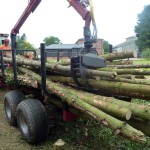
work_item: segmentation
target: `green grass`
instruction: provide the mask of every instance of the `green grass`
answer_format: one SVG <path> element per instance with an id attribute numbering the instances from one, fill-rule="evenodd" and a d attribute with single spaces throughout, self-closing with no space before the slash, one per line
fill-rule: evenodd
<path id="1" fill-rule="evenodd" d="M 99 121 L 95 121 L 79 119 L 74 121 L 65 123 L 60 121 L 55 127 L 52 131 L 54 132 L 50 134 L 52 136 L 49 138 L 50 144 L 47 140 L 47 148 L 49 147 L 50 149 L 52 142 L 51 144 L 52 140 L 54 143 L 57 139 L 61 138 L 66 144 L 66 149 L 69 150 L 149 150 L 149 149 L 148 145 L 144 144 L 136 143 L 128 140 L 123 137 L 116 135 L 110 129 L 105 127 L 98 122 Z"/>
<path id="2" fill-rule="evenodd" d="M 137 59 L 139 60 L 134 60 L 134 64 L 150 64 L 150 60 L 144 59 Z"/>

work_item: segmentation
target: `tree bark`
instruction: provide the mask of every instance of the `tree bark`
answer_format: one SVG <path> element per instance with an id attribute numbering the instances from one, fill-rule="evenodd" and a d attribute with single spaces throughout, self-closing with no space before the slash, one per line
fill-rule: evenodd
<path id="1" fill-rule="evenodd" d="M 107 65 L 107 67 L 114 67 L 119 69 L 132 68 L 150 68 L 150 64 L 145 64 L 137 65 L 131 64 L 133 65 Z"/>
<path id="2" fill-rule="evenodd" d="M 91 93 L 86 93 L 86 94 L 82 91 L 79 92 L 81 93 L 76 93 L 76 95 L 79 94 L 81 98 L 87 102 L 92 100 L 92 103 L 96 103 L 93 105 L 96 106 L 98 102 L 99 102 L 103 101 L 108 102 L 112 104 L 114 104 L 120 107 L 120 108 L 123 107 L 130 109 L 132 113 L 132 117 L 135 117 L 140 118 L 144 120 L 150 120 L 150 107 L 145 105 L 133 103 L 131 102 L 127 102 L 115 99 L 116 98 L 102 96 L 93 94 Z M 73 82 L 72 78 L 66 77 L 50 77 L 50 81 L 51 80 L 55 82 L 66 83 L 73 83 Z M 129 87 L 131 86 L 129 85 L 128 85 Z M 129 92 L 132 93 L 132 91 Z"/>
<path id="3" fill-rule="evenodd" d="M 150 75 L 150 70 L 144 69 L 120 69 L 106 68 L 102 68 L 97 70 L 101 71 L 99 70 L 104 71 L 112 72 L 110 71 L 115 72 L 117 73 L 117 75 L 129 74 L 128 75 L 130 74 L 135 75 Z"/>
<path id="4" fill-rule="evenodd" d="M 112 104 L 109 103 L 104 101 L 92 99 L 92 97 L 90 98 L 88 98 L 88 93 L 86 92 L 82 93 L 79 89 L 78 91 L 73 89 L 74 88 L 67 88 L 66 86 L 66 90 L 70 90 L 71 92 L 79 97 L 86 102 L 97 108 L 98 108 L 103 111 L 115 117 L 124 119 L 129 120 L 131 118 L 131 114 L 132 114 L 130 110 L 130 109 L 122 107 Z M 55 82 L 59 82 L 62 83 L 60 82 L 67 83 L 65 82 L 73 83 L 73 80 L 71 78 L 57 77 L 49 77 L 47 78 Z M 65 80 L 66 79 L 68 80 Z"/>
<path id="5" fill-rule="evenodd" d="M 150 80 L 142 79 L 131 79 L 133 80 L 129 79 L 128 79 L 116 77 L 117 78 L 112 79 L 104 78 L 104 80 L 109 81 L 114 81 L 127 83 L 136 84 L 149 85 L 150 85 Z"/>
<path id="6" fill-rule="evenodd" d="M 46 63 L 46 69 L 47 69 L 58 72 L 60 74 L 71 75 L 71 71 L 70 66 L 63 66 L 56 64 L 54 64 Z M 115 72 L 111 72 L 99 71 L 90 69 L 86 69 L 86 73 L 87 77 L 95 76 L 106 77 L 111 78 L 115 78 L 117 74 Z M 40 69 L 41 65 L 41 62 L 39 61 L 37 61 L 29 59 L 18 58 L 16 61 L 18 65 L 26 65 L 35 67 L 39 67 Z M 4 57 L 4 61 L 7 62 L 12 63 L 12 59 L 10 58 L 8 58 Z"/>
<path id="7" fill-rule="evenodd" d="M 121 82 L 107 81 L 102 80 L 96 81 L 97 80 L 88 79 L 88 84 L 92 87 L 97 89 L 101 91 L 104 91 L 111 94 L 112 95 L 117 95 L 129 97 L 134 98 L 149 100 L 150 98 L 150 87 L 147 85 L 134 84 Z M 60 77 L 58 77 L 54 80 L 56 81 L 65 83 L 70 82 L 74 83 L 73 82 L 72 78 Z M 79 80 L 82 84 L 82 80 L 80 79 Z"/>
<path id="8" fill-rule="evenodd" d="M 110 128 L 116 133 L 122 135 L 123 135 L 134 141 L 143 142 L 147 141 L 146 140 L 145 136 L 142 132 L 137 130 L 131 126 L 126 123 L 115 118 L 105 113 L 89 104 L 83 101 L 77 96 L 72 93 L 68 90 L 65 89 L 65 87 L 57 83 L 57 84 L 48 80 L 47 81 L 47 88 L 54 94 L 58 96 L 64 101 L 68 103 L 68 105 L 70 105 L 87 114 L 92 117 L 101 122 L 106 126 Z M 41 77 L 38 75 L 30 71 L 27 72 L 29 73 L 28 75 L 33 77 L 34 75 L 34 79 L 36 79 L 39 83 L 40 85 L 41 81 Z"/>
<path id="9" fill-rule="evenodd" d="M 106 61 L 107 66 L 108 66 L 111 65 L 109 66 L 120 65 L 127 65 L 131 64 L 129 65 L 133 64 L 133 60 L 117 60 L 113 61 Z"/>
<path id="10" fill-rule="evenodd" d="M 148 136 L 150 136 L 150 121 L 146 121 L 139 119 L 133 119 L 135 120 L 131 120 L 127 121 L 127 123 L 139 130 L 146 134 Z"/>
<path id="11" fill-rule="evenodd" d="M 137 57 L 137 53 L 134 51 L 127 51 L 123 52 L 118 52 L 106 54 L 107 55 L 102 55 L 102 57 L 104 57 L 107 61 L 111 61 L 119 59 L 133 58 Z"/>
<path id="12" fill-rule="evenodd" d="M 127 74 L 123 75 L 117 75 L 118 78 L 122 78 L 131 79 L 137 79 L 135 78 L 140 79 L 145 79 L 147 78 L 143 75 L 130 75 Z"/>

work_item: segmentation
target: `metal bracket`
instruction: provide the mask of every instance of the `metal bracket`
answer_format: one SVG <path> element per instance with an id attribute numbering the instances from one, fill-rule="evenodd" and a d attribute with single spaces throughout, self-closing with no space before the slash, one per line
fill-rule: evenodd
<path id="1" fill-rule="evenodd" d="M 45 45 L 46 44 L 42 43 L 40 44 L 41 56 L 41 83 L 43 92 L 47 95 L 50 96 L 54 95 L 52 93 L 50 92 L 49 92 L 46 86 L 46 64 L 45 66 L 46 60 L 45 62 L 46 58 Z"/>
<path id="2" fill-rule="evenodd" d="M 83 86 L 79 83 L 78 79 L 80 71 L 80 59 L 79 55 L 77 56 L 75 56 L 71 58 L 71 74 L 73 79 L 76 84 L 80 87 Z"/>
<path id="3" fill-rule="evenodd" d="M 93 88 L 89 86 L 86 73 L 86 69 L 89 68 L 87 69 L 92 69 L 101 68 L 106 66 L 105 59 L 98 56 L 97 51 L 94 49 L 88 49 L 88 50 L 85 48 L 81 50 L 80 54 L 72 57 L 71 60 L 71 74 L 74 81 L 79 87 L 87 87 L 85 88 L 89 89 Z M 83 84 L 82 86 L 78 79 L 80 77 L 81 77 Z"/>
<path id="4" fill-rule="evenodd" d="M 14 77 L 14 82 L 16 87 L 18 85 L 17 76 L 17 69 L 16 56 L 16 45 L 17 47 L 16 42 L 16 34 L 11 34 L 11 41 L 12 55 L 12 62 Z"/>
<path id="5" fill-rule="evenodd" d="M 2 78 L 4 78 L 4 71 L 5 69 L 3 57 L 3 50 L 1 50 L 0 53 L 1 62 L 0 66 L 2 73 Z"/>
<path id="6" fill-rule="evenodd" d="M 4 57 L 3 59 L 4 55 L 4 51 L 8 51 L 7 52 L 12 50 L 1 50 L 0 53 L 0 67 L 2 71 L 2 78 L 6 77 L 5 76 L 4 71 L 5 71 L 5 67 L 9 66 L 7 65 L 9 64 L 5 64 L 4 61 Z"/>

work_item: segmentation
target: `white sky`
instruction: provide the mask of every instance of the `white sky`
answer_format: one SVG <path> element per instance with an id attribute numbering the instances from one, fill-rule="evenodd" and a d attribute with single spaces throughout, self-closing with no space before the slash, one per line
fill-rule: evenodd
<path id="1" fill-rule="evenodd" d="M 37 8 L 33 14 L 31 14 L 23 25 L 20 30 L 19 35 L 25 33 L 27 37 L 27 41 L 28 41 L 36 47 L 39 47 L 44 38 L 48 36 L 54 36 L 59 38 L 63 44 L 74 44 L 78 39 L 83 37 L 83 31 L 84 21 L 78 13 L 72 8 L 68 8 L 68 0 L 42 0 L 40 4 Z M 106 40 L 114 46 L 121 43 L 125 41 L 127 37 L 135 35 L 134 31 L 134 27 L 137 22 L 137 16 L 143 9 L 145 5 L 150 5 L 150 0 L 93 0 L 94 10 L 95 17 L 98 31 L 98 38 L 102 38 L 102 39 Z M 0 13 L 0 33 L 10 33 L 15 24 L 26 7 L 28 3 L 28 0 L 0 0 L 0 6 L 1 4 Z"/>

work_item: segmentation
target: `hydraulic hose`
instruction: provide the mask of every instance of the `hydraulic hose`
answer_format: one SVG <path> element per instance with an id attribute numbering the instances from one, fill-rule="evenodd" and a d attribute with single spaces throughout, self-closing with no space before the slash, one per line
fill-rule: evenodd
<path id="1" fill-rule="evenodd" d="M 89 0 L 90 11 L 91 17 L 92 22 L 94 30 L 93 31 L 93 40 L 97 40 L 97 30 L 96 23 L 94 15 L 94 9 L 93 5 L 92 0 Z"/>

